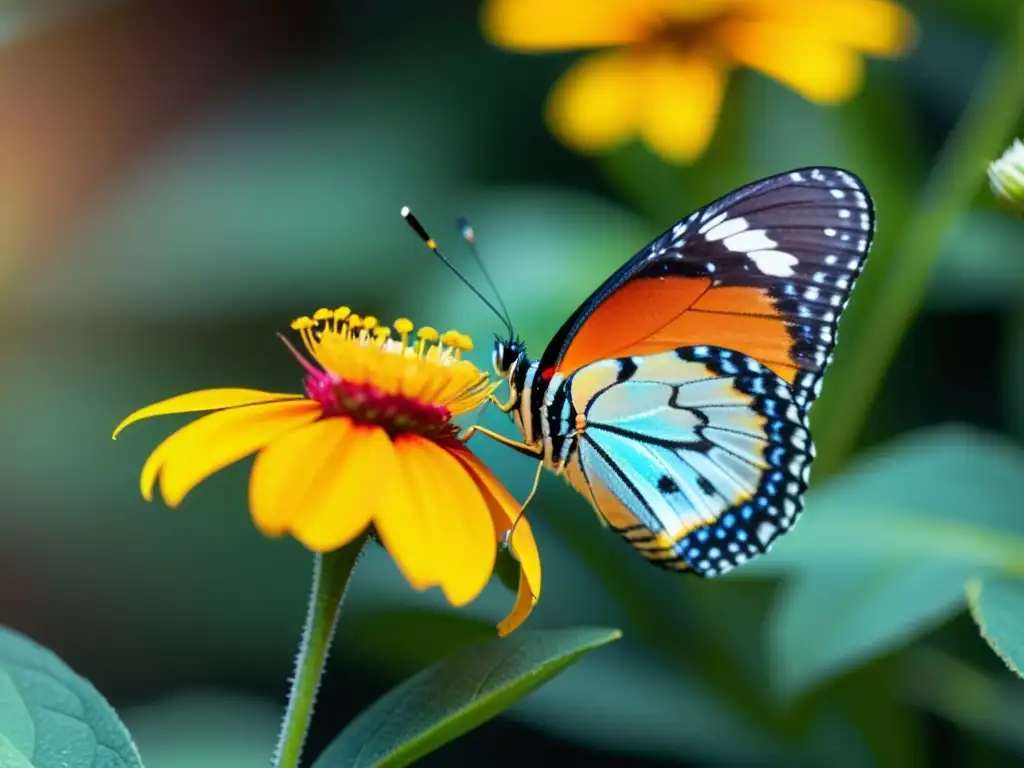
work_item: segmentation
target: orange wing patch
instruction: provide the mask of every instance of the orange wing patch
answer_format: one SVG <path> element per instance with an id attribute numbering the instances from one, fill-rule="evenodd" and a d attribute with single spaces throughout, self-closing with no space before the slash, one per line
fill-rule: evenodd
<path id="1" fill-rule="evenodd" d="M 656 342 L 651 347 L 647 342 L 657 333 L 683 313 L 709 289 L 711 283 L 709 278 L 691 278 L 664 277 L 636 279 L 625 284 L 595 308 L 579 330 L 562 359 L 557 371 L 566 375 L 586 365 L 600 360 L 640 354 L 650 354 L 670 349 L 673 345 Z"/>
<path id="2" fill-rule="evenodd" d="M 784 320 L 765 290 L 749 287 L 711 287 L 709 278 L 641 278 L 626 284 L 596 308 L 580 329 L 557 370 L 566 375 L 590 363 L 603 359 L 654 354 L 685 346 L 709 345 L 731 349 L 756 359 L 789 383 L 793 382 L 798 371 L 790 355 L 793 342 Z"/>

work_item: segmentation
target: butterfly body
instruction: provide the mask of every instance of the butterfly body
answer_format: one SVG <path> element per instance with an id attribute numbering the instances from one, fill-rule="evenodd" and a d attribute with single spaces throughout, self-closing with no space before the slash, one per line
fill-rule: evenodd
<path id="1" fill-rule="evenodd" d="M 657 237 L 614 274 L 565 322 L 539 359 L 529 359 L 522 341 L 497 339 L 493 356 L 495 371 L 509 382 L 510 398 L 503 406 L 524 438 L 520 448 L 563 477 L 593 506 L 599 517 L 656 566 L 715 576 L 767 551 L 776 538 L 790 529 L 800 514 L 814 452 L 807 418 L 836 343 L 838 320 L 867 255 L 874 230 L 874 213 L 868 192 L 852 173 L 832 168 L 804 168 L 753 183 L 691 214 Z"/>

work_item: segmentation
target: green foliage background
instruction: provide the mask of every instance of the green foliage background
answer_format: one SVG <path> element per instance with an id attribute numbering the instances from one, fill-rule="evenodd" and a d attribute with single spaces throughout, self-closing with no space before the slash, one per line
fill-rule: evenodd
<path id="1" fill-rule="evenodd" d="M 906 61 L 869 63 L 866 90 L 848 105 L 823 110 L 751 72 L 733 79 L 719 130 L 707 155 L 691 168 L 669 167 L 637 145 L 596 160 L 573 156 L 545 133 L 541 109 L 546 90 L 574 56 L 519 57 L 489 48 L 478 32 L 474 2 L 433 5 L 402 0 L 385 4 L 298 3 L 283 46 L 123 163 L 112 181 L 78 205 L 75 224 L 44 240 L 46 220 L 0 215 L 11 235 L 3 241 L 0 495 L 0 622 L 32 634 L 96 684 L 125 719 L 149 768 L 264 764 L 272 749 L 308 585 L 309 556 L 293 541 L 266 541 L 251 527 L 245 507 L 246 464 L 208 480 L 175 512 L 138 497 L 137 472 L 148 452 L 184 418 L 142 423 L 111 444 L 111 428 L 133 408 L 184 391 L 221 385 L 290 390 L 300 383 L 294 363 L 273 334 L 298 314 L 343 303 L 385 319 L 399 315 L 472 333 L 483 366 L 495 319 L 425 251 L 397 216 L 409 204 L 453 258 L 473 269 L 454 228 L 455 217 L 466 213 L 520 332 L 535 353 L 581 299 L 639 246 L 692 209 L 753 178 L 809 163 L 845 165 L 864 177 L 879 206 L 878 244 L 842 326 L 839 355 L 813 419 L 821 452 L 803 520 L 769 555 L 722 580 L 676 578 L 651 568 L 597 523 L 581 498 L 548 476 L 530 513 L 544 560 L 544 593 L 529 627 L 617 626 L 624 636 L 422 764 L 517 764 L 581 758 L 603 765 L 1018 765 L 1024 754 L 1024 604 L 1024 225 L 1000 212 L 985 190 L 984 162 L 1022 131 L 1024 22 L 1015 3 L 999 0 L 909 1 L 922 26 L 921 44 Z M 311 739 L 312 756 L 390 685 L 472 641 L 488 637 L 513 598 L 497 579 L 474 605 L 455 613 L 437 595 L 412 593 L 382 550 L 373 550 L 357 571 Z M 520 498 L 532 480 L 533 464 L 494 445 L 479 450 Z M 0 186 L 17 212 L 18 179 Z M 502 416 L 489 411 L 482 423 L 509 432 Z M 75 124 L 46 127 L 73 143 Z M 960 121 L 969 104 L 982 122 Z M 1004 95 L 981 106 L 991 85 Z M 0 101 L 37 95 L 7 91 Z"/>

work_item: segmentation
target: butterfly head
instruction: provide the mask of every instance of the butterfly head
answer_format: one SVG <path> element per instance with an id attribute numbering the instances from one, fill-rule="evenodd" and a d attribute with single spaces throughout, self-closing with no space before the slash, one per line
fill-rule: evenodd
<path id="1" fill-rule="evenodd" d="M 526 360 L 526 350 L 525 345 L 520 339 L 506 339 L 496 336 L 492 357 L 492 363 L 496 374 L 503 379 L 510 379 L 514 373 L 515 369 L 521 367 L 521 363 Z"/>

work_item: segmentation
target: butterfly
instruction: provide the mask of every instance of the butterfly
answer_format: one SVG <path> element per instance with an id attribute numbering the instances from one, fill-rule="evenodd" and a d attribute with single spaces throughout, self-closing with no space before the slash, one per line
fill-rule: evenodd
<path id="1" fill-rule="evenodd" d="M 838 322 L 869 252 L 875 228 L 874 203 L 860 179 L 848 170 L 811 166 L 769 177 L 735 190 L 687 216 L 650 242 L 598 287 L 562 325 L 538 359 L 531 359 L 521 339 L 496 337 L 491 360 L 496 374 L 508 383 L 509 399 L 496 405 L 509 415 L 523 438 L 520 442 L 481 427 L 470 427 L 539 460 L 541 465 L 562 476 L 592 505 L 600 519 L 655 566 L 709 577 L 719 575 L 768 551 L 775 540 L 793 527 L 801 512 L 815 450 L 807 419 L 836 346 Z"/>

